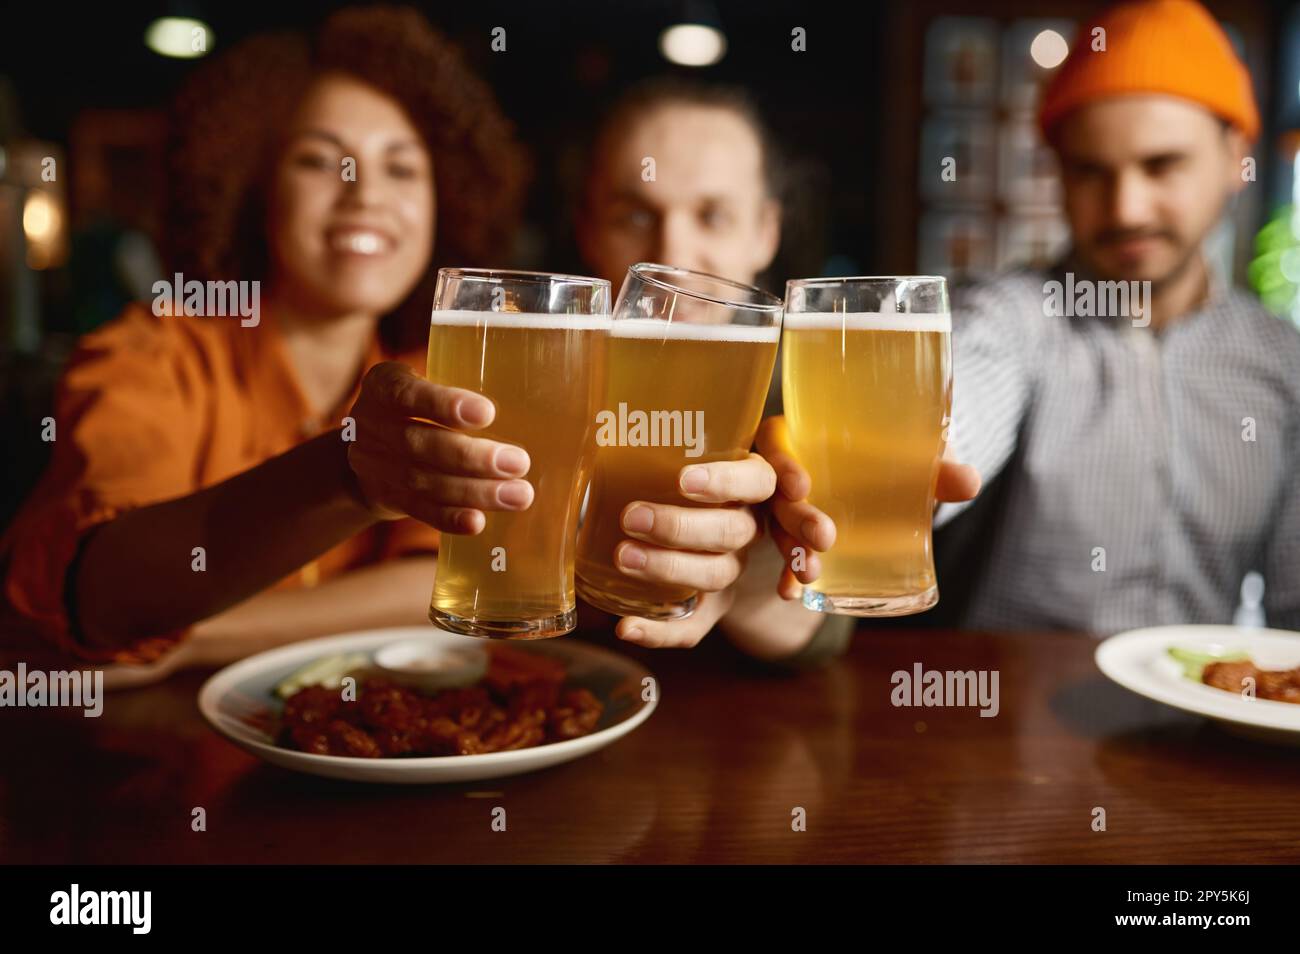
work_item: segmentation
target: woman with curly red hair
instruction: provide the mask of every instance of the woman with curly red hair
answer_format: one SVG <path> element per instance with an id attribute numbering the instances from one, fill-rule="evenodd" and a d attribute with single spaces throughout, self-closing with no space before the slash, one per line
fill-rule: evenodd
<path id="1" fill-rule="evenodd" d="M 479 395 L 431 385 L 420 378 L 433 279 L 439 263 L 492 264 L 513 227 L 524 178 L 522 154 L 487 85 L 469 70 L 459 52 L 414 11 L 374 8 L 336 13 L 310 38 L 289 34 L 253 38 L 198 71 L 175 101 L 167 262 L 185 281 L 259 283 L 255 318 L 169 313 L 167 294 L 151 309 L 139 305 L 83 340 L 64 372 L 56 399 L 56 442 L 50 468 L 0 544 L 0 627 L 7 647 L 30 655 L 42 647 L 102 662 L 221 662 L 264 646 L 348 628 L 425 620 L 439 530 L 475 533 L 486 510 L 521 509 L 531 502 L 526 452 L 466 434 L 491 420 L 493 404 Z M 413 416 L 445 425 L 407 433 Z M 341 440 L 344 417 L 355 419 L 356 441 Z"/>

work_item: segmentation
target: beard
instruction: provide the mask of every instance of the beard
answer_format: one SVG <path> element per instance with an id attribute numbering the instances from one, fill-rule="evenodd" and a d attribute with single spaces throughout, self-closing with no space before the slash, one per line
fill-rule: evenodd
<path id="1" fill-rule="evenodd" d="M 1089 246 L 1089 252 L 1086 256 L 1086 264 L 1097 276 L 1105 280 L 1117 281 L 1149 280 L 1154 293 L 1180 280 L 1196 265 L 1200 257 L 1201 243 L 1182 243 L 1173 233 L 1162 230 L 1113 230 L 1099 234 Z M 1125 241 L 1140 238 L 1161 239 L 1169 245 L 1173 252 L 1173 260 L 1159 269 L 1157 274 L 1141 274 L 1121 266 L 1112 266 L 1107 263 L 1107 250 L 1109 246 Z"/>

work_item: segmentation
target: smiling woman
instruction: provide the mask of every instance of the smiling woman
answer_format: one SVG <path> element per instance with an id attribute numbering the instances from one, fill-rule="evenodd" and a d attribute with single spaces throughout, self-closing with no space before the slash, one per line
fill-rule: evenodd
<path id="1" fill-rule="evenodd" d="M 410 238 L 426 252 L 416 285 L 390 305 L 380 331 L 386 343 L 398 349 L 423 348 L 436 268 L 446 265 L 492 264 L 512 235 L 525 185 L 527 163 L 484 80 L 470 72 L 461 53 L 412 10 L 376 9 L 343 11 L 327 20 L 315 38 L 289 34 L 256 36 L 197 72 L 174 101 L 169 160 L 169 207 L 175 227 L 164 236 L 166 256 L 177 269 L 198 278 L 264 279 L 273 263 L 299 259 L 292 234 L 275 230 L 297 198 L 321 215 L 332 195 L 355 185 L 360 207 L 335 222 L 301 221 L 303 229 L 345 228 L 349 217 L 366 225 L 409 226 L 412 196 L 428 195 L 433 228 Z M 406 222 L 378 222 L 364 211 L 367 190 L 384 184 L 401 192 Z M 363 255 L 371 239 L 335 234 L 332 239 Z M 315 245 L 325 236 L 318 230 L 310 238 Z"/>
<path id="2" fill-rule="evenodd" d="M 195 283 L 244 283 L 261 288 L 261 322 L 211 321 L 178 308 L 138 306 L 83 340 L 65 369 L 56 402 L 57 441 L 49 469 L 0 544 L 0 650 L 19 650 L 30 660 L 40 648 L 101 661 L 158 662 L 164 672 L 185 661 L 217 664 L 278 643 L 346 629 L 423 621 L 439 533 L 473 530 L 486 510 L 506 509 L 499 492 L 523 472 L 498 467 L 502 445 L 465 434 L 492 421 L 487 399 L 420 379 L 436 248 L 459 264 L 492 260 L 510 234 L 523 184 L 522 155 L 487 86 L 467 69 L 459 52 L 413 11 L 371 8 L 335 13 L 314 36 L 257 36 L 198 70 L 176 100 L 169 156 L 170 229 L 163 239 L 171 271 Z"/>

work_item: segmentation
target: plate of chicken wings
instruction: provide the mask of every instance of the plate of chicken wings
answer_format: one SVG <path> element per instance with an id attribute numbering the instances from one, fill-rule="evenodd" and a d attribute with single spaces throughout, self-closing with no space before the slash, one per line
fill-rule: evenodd
<path id="1" fill-rule="evenodd" d="M 650 673 L 638 663 L 609 650 L 574 639 L 516 642 L 483 641 L 426 626 L 368 631 L 306 641 L 260 653 L 224 668 L 207 680 L 197 697 L 201 712 L 215 730 L 240 747 L 270 763 L 295 771 L 355 781 L 418 784 L 474 781 L 529 772 L 582 757 L 624 737 L 649 717 L 657 702 L 657 688 Z"/>

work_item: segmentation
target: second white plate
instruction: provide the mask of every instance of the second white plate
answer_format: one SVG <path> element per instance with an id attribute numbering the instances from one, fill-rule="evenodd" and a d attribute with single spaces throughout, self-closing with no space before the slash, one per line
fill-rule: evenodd
<path id="1" fill-rule="evenodd" d="M 1095 651 L 1095 661 L 1102 672 L 1116 683 L 1155 701 L 1220 721 L 1228 727 L 1276 740 L 1300 743 L 1300 704 L 1247 697 L 1186 679 L 1179 664 L 1167 654 L 1171 646 L 1201 652 L 1218 653 L 1243 650 L 1258 667 L 1266 669 L 1288 669 L 1300 665 L 1300 633 L 1279 630 L 1207 625 L 1175 625 L 1127 631 L 1104 640 Z"/>

